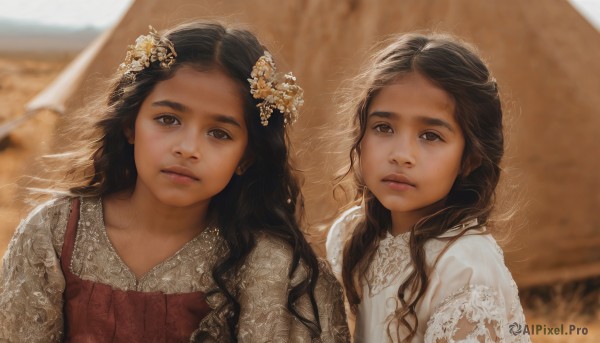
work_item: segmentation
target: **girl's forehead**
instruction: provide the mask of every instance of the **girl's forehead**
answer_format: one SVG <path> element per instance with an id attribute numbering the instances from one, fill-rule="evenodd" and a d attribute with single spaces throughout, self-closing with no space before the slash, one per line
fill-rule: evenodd
<path id="1" fill-rule="evenodd" d="M 244 113 L 244 99 L 241 95 L 239 89 L 239 84 L 227 74 L 215 68 L 204 70 L 199 70 L 188 66 L 184 66 L 177 70 L 172 78 L 158 82 L 152 91 L 144 102 L 154 103 L 164 101 L 168 101 L 180 104 L 181 109 L 191 112 L 224 114 L 236 117 L 243 121 Z"/>
<path id="2" fill-rule="evenodd" d="M 451 95 L 428 78 L 419 73 L 414 72 L 406 74 L 400 75 L 391 82 L 380 89 L 375 95 L 370 103 L 368 112 L 378 111 L 399 112 L 399 114 L 423 111 L 427 113 L 429 112 L 444 116 L 451 116 L 454 120 L 455 101 Z"/>

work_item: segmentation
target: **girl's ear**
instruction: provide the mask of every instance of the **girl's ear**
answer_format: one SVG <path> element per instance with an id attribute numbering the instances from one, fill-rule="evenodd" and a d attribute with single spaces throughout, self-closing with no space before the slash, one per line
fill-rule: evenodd
<path id="1" fill-rule="evenodd" d="M 482 164 L 482 160 L 480 156 L 476 156 L 472 155 L 465 160 L 461 169 L 461 175 L 463 176 L 467 176 L 476 169 Z"/>
<path id="2" fill-rule="evenodd" d="M 235 173 L 239 176 L 243 175 L 246 170 L 251 166 L 253 162 L 253 158 L 249 157 L 250 156 L 245 155 L 239 163 L 235 171 Z"/>
<path id="3" fill-rule="evenodd" d="M 132 128 L 125 126 L 123 129 L 124 134 L 129 144 L 134 144 L 135 138 L 135 134 L 133 128 Z"/>

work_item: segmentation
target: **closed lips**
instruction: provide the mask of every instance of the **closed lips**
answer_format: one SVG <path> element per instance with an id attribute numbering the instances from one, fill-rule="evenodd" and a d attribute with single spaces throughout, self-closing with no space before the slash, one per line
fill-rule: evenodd
<path id="1" fill-rule="evenodd" d="M 161 172 L 169 174 L 173 174 L 183 176 L 199 181 L 199 178 L 192 173 L 189 169 L 182 167 L 170 167 L 165 169 L 161 170 Z"/>
<path id="2" fill-rule="evenodd" d="M 398 174 L 392 174 L 383 178 L 384 183 L 385 182 L 392 182 L 406 184 L 415 187 L 415 183 L 414 185 L 406 176 Z"/>

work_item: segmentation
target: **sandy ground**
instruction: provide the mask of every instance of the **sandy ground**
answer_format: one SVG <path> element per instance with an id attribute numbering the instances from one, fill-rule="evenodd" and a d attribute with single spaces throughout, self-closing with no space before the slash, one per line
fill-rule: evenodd
<path id="1" fill-rule="evenodd" d="M 539 325 L 541 332 L 531 337 L 534 342 L 600 342 L 600 328 L 598 312 L 600 305 L 599 279 L 577 283 L 551 287 L 541 287 L 522 290 L 522 301 L 525 305 L 529 325 Z M 3 255 L 16 226 L 27 214 L 30 208 L 25 202 L 26 193 L 20 185 L 26 181 L 25 175 L 34 175 L 39 172 L 35 167 L 35 158 L 49 152 L 52 141 L 52 135 L 58 118 L 55 113 L 41 112 L 12 133 L 8 139 L 0 142 L 0 254 Z M 0 57 L 0 124 L 22 114 L 24 105 L 56 77 L 68 61 L 64 60 L 49 61 L 36 59 Z M 562 324 L 567 331 L 570 325 L 588 329 L 586 335 L 558 336 L 544 334 L 542 329 L 558 327 Z"/>
<path id="2" fill-rule="evenodd" d="M 0 142 L 0 251 L 2 255 L 18 222 L 27 215 L 29 208 L 25 203 L 25 191 L 17 184 L 25 182 L 24 175 L 33 175 L 31 168 L 37 157 L 47 153 L 56 121 L 56 114 L 48 112 L 41 112 L 16 130 L 9 137 Z M 0 122 L 3 123 L 22 114 L 24 105 L 53 80 L 59 73 L 68 61 L 64 59 L 46 61 L 26 58 L 0 57 Z"/>

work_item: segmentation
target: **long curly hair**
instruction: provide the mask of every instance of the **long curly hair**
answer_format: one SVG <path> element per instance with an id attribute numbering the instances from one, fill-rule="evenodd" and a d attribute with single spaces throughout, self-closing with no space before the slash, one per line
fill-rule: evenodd
<path id="1" fill-rule="evenodd" d="M 214 280 L 233 307 L 234 315 L 228 319 L 231 332 L 235 332 L 240 313 L 240 306 L 229 281 L 255 246 L 257 233 L 262 232 L 279 237 L 288 243 L 293 251 L 289 277 L 303 264 L 308 268 L 307 277 L 289 291 L 287 309 L 317 337 L 321 331 L 314 291 L 319 272 L 317 258 L 305 239 L 299 226 L 304 208 L 300 185 L 291 162 L 290 142 L 282 114 L 275 110 L 266 127 L 261 124 L 257 100 L 252 97 L 248 80 L 254 65 L 266 50 L 252 33 L 244 29 L 230 28 L 216 22 L 195 21 L 174 27 L 161 35 L 172 43 L 177 53 L 175 61 L 168 69 L 160 68 L 158 61 L 136 73 L 134 79 L 118 72 L 111 82 L 107 100 L 88 108 L 70 121 L 78 122 L 66 134 L 77 134 L 83 141 L 76 152 L 54 156 L 66 162 L 59 166 L 64 178 L 53 186 L 62 185 L 71 195 L 100 196 L 133 189 L 137 176 L 133 148 L 124 134 L 125 129 L 133 130 L 135 121 L 143 101 L 158 83 L 173 77 L 176 71 L 185 65 L 201 71 L 216 69 L 223 72 L 239 85 L 240 95 L 244 102 L 244 114 L 248 132 L 248 144 L 246 154 L 252 162 L 242 175 L 234 175 L 226 187 L 210 201 L 209 214 L 219 228 L 229 248 L 229 253 L 212 271 Z M 309 295 L 314 318 L 304 318 L 293 304 L 303 295 Z"/>
<path id="2" fill-rule="evenodd" d="M 356 312 L 361 296 L 360 276 L 364 275 L 380 241 L 391 226 L 391 214 L 365 186 L 357 166 L 361 153 L 361 143 L 365 134 L 369 106 L 381 89 L 394 82 L 399 76 L 418 72 L 449 94 L 455 103 L 455 118 L 464 134 L 465 145 L 462 157 L 462 169 L 471 171 L 456 178 L 442 209 L 420 219 L 411 229 L 409 244 L 413 271 L 397 290 L 398 305 L 388 325 L 388 336 L 392 336 L 390 326 L 394 322 L 408 331 L 408 337 L 400 338 L 409 341 L 414 336 L 419 325 L 415 307 L 428 287 L 425 242 L 439 236 L 451 228 L 465 221 L 476 218 L 481 225 L 488 223 L 495 201 L 495 190 L 500 178 L 500 164 L 504 151 L 502 108 L 497 85 L 486 65 L 471 46 L 449 35 L 412 33 L 397 36 L 384 43 L 385 47 L 375 53 L 367 68 L 353 83 L 359 87 L 348 107 L 352 116 L 352 141 L 349 166 L 344 175 L 353 175 L 355 202 L 362 202 L 366 215 L 364 220 L 359 223 L 344 246 L 342 277 L 352 311 Z M 447 245 L 458 238 L 454 236 Z"/>

